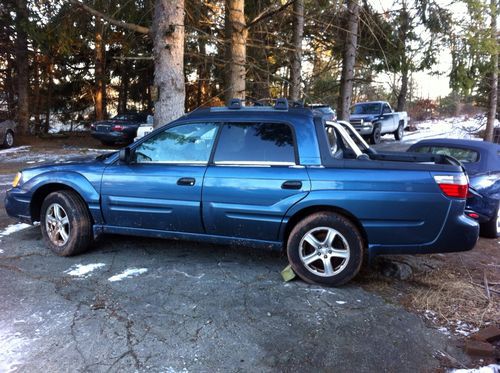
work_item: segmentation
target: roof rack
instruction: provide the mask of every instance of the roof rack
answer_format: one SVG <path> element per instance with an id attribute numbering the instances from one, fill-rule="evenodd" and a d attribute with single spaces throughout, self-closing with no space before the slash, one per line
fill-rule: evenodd
<path id="1" fill-rule="evenodd" d="M 232 100 L 231 98 L 229 105 L 228 104 L 228 109 L 241 109 L 242 107 L 242 103 L 241 99 L 237 98 L 233 98 Z"/>

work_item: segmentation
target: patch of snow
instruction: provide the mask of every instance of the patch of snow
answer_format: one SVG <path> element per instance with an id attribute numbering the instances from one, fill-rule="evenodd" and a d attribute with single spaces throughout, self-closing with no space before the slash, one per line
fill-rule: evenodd
<path id="1" fill-rule="evenodd" d="M 93 263 L 95 264 L 90 264 L 84 265 L 80 264 L 74 265 L 70 268 L 64 272 L 64 273 L 68 274 L 72 276 L 86 278 L 90 276 L 90 273 L 99 268 L 105 267 L 105 263 Z"/>
<path id="2" fill-rule="evenodd" d="M 450 335 L 450 334 L 449 330 L 445 327 L 441 327 L 437 329 L 439 330 L 437 331 L 439 331 L 445 335 Z"/>
<path id="3" fill-rule="evenodd" d="M 450 371 L 453 373 L 500 373 L 500 365 L 496 364 L 490 364 L 490 365 L 473 369 L 456 369 Z"/>
<path id="4" fill-rule="evenodd" d="M 129 268 L 119 274 L 117 274 L 109 278 L 108 277 L 108 281 L 113 282 L 120 281 L 127 278 L 135 277 L 139 275 L 147 272 L 149 270 L 146 268 Z"/>
<path id="5" fill-rule="evenodd" d="M 7 236 L 11 234 L 28 228 L 32 226 L 31 225 L 23 223 L 17 223 L 15 224 L 14 224 L 7 226 L 4 230 L 0 231 L 0 237 L 2 237 Z"/>
<path id="6" fill-rule="evenodd" d="M 477 132 L 485 128 L 486 122 L 484 118 L 470 118 L 464 116 L 460 117 L 456 117 L 441 119 L 428 120 L 416 124 L 417 131 L 411 132 L 406 132 L 403 141 L 405 143 L 412 144 L 420 140 L 434 138 L 474 139 L 477 140 L 482 140 L 476 137 Z M 498 121 L 496 121 L 496 126 L 499 126 Z"/>
<path id="7" fill-rule="evenodd" d="M 6 149 L 1 149 L 0 151 L 0 155 L 15 153 L 20 152 L 27 152 L 30 150 L 31 146 L 27 145 L 27 146 L 14 147 Z"/>
<path id="8" fill-rule="evenodd" d="M 173 270 L 173 272 L 174 272 L 184 275 L 185 277 L 192 278 L 200 279 L 206 275 L 203 272 L 202 274 L 197 276 L 188 274 L 188 273 L 181 271 L 177 270 Z"/>
<path id="9" fill-rule="evenodd" d="M 345 301 L 336 301 L 337 304 L 342 305 L 348 303 Z"/>
<path id="10" fill-rule="evenodd" d="M 88 131 L 90 130 L 83 125 L 78 123 L 74 123 L 68 122 L 70 123 L 65 123 L 56 118 L 54 119 L 51 118 L 50 123 L 50 127 L 48 132 L 52 134 L 63 132 L 67 132 L 71 131 L 76 132 Z"/>
<path id="11" fill-rule="evenodd" d="M 0 254 L 3 254 L 4 252 L 4 250 L 0 249 Z"/>
<path id="12" fill-rule="evenodd" d="M 307 292 L 317 292 L 321 294 L 328 293 L 326 294 L 336 295 L 336 293 L 332 291 L 324 289 L 318 288 L 305 288 L 303 289 Z"/>

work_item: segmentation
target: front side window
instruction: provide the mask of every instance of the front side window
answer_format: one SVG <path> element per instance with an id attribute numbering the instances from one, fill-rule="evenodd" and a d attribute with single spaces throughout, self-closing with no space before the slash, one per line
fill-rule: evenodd
<path id="1" fill-rule="evenodd" d="M 204 164 L 208 163 L 218 126 L 216 123 L 190 123 L 169 128 L 159 133 L 145 141 L 136 148 L 134 152 L 134 159 L 136 163 L 199 163 Z"/>
<path id="2" fill-rule="evenodd" d="M 232 123 L 224 125 L 218 143 L 214 158 L 214 162 L 220 164 L 259 164 L 263 163 L 278 164 L 295 164 L 294 141 L 292 131 L 288 125 L 281 123 Z"/>

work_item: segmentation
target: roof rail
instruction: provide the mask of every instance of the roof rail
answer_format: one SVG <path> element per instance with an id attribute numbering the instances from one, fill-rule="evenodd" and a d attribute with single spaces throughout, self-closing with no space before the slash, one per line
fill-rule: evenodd
<path id="1" fill-rule="evenodd" d="M 228 104 L 228 109 L 241 109 L 242 107 L 242 103 L 241 99 L 237 98 L 233 98 L 232 100 L 231 98 L 229 105 Z"/>
<path id="2" fill-rule="evenodd" d="M 288 104 L 288 100 L 285 98 L 278 98 L 275 103 L 275 104 L 274 108 L 277 110 L 288 110 L 289 106 Z"/>

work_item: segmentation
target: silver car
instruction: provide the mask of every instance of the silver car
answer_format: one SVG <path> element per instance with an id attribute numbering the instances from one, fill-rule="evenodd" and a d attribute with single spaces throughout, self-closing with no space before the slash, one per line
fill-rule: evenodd
<path id="1" fill-rule="evenodd" d="M 16 123 L 13 121 L 9 120 L 5 120 L 5 121 L 0 122 L 0 143 L 3 147 L 8 148 L 12 147 L 14 144 L 14 140 L 16 127 Z"/>

